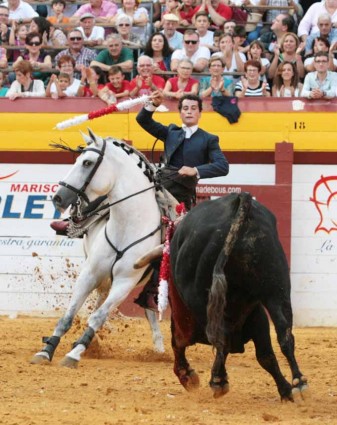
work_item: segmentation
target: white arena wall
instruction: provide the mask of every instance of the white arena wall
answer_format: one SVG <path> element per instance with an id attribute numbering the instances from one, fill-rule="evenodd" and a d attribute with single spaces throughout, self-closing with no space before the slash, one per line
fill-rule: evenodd
<path id="1" fill-rule="evenodd" d="M 50 222 L 58 217 L 51 200 L 57 186 L 57 181 L 63 178 L 70 167 L 69 165 L 21 164 L 2 164 L 0 171 L 0 314 L 15 317 L 20 314 L 55 316 L 65 309 L 81 265 L 84 259 L 81 239 L 69 239 L 56 235 L 49 226 Z M 337 321 L 337 209 L 333 194 L 337 192 L 337 179 L 336 166 L 314 166 L 294 165 L 293 170 L 292 234 L 291 274 L 294 321 L 295 326 L 337 326 Z M 233 192 L 241 185 L 274 185 L 274 165 L 255 165 L 232 165 L 229 176 L 222 179 L 204 180 L 209 183 L 225 183 L 233 186 Z M 311 200 L 315 186 L 317 186 L 316 203 Z M 317 205 L 319 205 L 323 219 L 323 223 L 319 228 L 320 216 Z M 330 178 L 317 183 L 322 176 Z"/>

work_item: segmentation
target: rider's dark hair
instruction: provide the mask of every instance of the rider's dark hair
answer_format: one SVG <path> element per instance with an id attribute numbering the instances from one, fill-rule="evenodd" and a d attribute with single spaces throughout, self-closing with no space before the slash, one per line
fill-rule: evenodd
<path id="1" fill-rule="evenodd" d="M 190 100 L 197 101 L 198 103 L 199 110 L 201 113 L 202 109 L 202 100 L 199 96 L 192 94 L 185 94 L 187 95 L 183 95 L 179 100 L 178 107 L 179 113 L 182 109 L 182 104 L 185 99 Z"/>

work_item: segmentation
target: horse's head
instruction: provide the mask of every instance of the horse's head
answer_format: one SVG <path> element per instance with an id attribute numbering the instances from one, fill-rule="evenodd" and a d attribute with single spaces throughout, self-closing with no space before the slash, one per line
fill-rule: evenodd
<path id="1" fill-rule="evenodd" d="M 103 172 L 105 167 L 104 158 L 107 144 L 106 140 L 96 135 L 89 129 L 89 136 L 82 133 L 86 146 L 80 149 L 81 154 L 77 159 L 75 163 L 64 179 L 65 180 L 59 182 L 60 186 L 53 198 L 54 207 L 63 212 L 71 205 L 81 204 L 83 209 L 83 203 L 88 205 L 99 197 L 107 194 L 111 186 L 111 180 L 108 174 Z"/>

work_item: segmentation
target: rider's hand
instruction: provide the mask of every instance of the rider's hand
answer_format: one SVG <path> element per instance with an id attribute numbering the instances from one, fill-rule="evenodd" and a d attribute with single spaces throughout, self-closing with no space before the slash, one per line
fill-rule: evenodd
<path id="1" fill-rule="evenodd" d="M 163 101 L 163 94 L 160 90 L 156 90 L 151 94 L 150 99 L 152 103 L 155 107 L 158 107 Z"/>

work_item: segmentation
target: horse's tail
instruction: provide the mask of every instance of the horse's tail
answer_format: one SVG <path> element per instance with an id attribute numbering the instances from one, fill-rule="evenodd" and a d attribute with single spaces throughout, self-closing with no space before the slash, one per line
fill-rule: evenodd
<path id="1" fill-rule="evenodd" d="M 245 221 L 250 209 L 252 198 L 249 193 L 245 192 L 238 196 L 238 201 L 237 209 L 223 247 L 219 254 L 213 270 L 212 284 L 210 288 L 207 309 L 207 319 L 206 334 L 210 343 L 217 349 L 223 350 L 225 343 L 225 321 L 224 312 L 226 307 L 227 301 L 226 297 L 227 293 L 227 282 L 224 270 L 235 243 L 238 239 L 242 226 Z"/>

